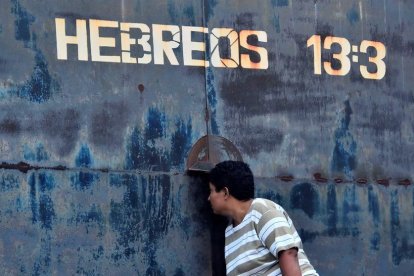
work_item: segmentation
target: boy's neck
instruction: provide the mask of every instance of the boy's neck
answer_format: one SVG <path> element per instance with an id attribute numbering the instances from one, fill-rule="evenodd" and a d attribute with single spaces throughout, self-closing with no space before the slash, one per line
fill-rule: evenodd
<path id="1" fill-rule="evenodd" d="M 241 223 L 248 212 L 252 203 L 253 199 L 251 199 L 247 201 L 241 201 L 233 198 L 234 200 L 234 205 L 231 216 L 233 221 L 233 226 L 236 226 L 240 224 Z"/>

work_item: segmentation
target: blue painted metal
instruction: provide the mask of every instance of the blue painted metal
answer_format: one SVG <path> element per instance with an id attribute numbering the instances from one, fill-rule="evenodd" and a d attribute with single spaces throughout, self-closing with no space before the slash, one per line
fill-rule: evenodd
<path id="1" fill-rule="evenodd" d="M 322 275 L 342 275 L 409 274 L 414 264 L 414 190 L 411 184 L 414 174 L 413 79 L 409 76 L 413 68 L 413 3 L 409 1 L 301 1 L 291 0 L 249 1 L 245 0 L 213 1 L 170 0 L 166 1 L 80 1 L 60 2 L 52 1 L 2 0 L 0 12 L 0 258 L 0 275 L 132 275 L 219 275 L 216 261 L 220 255 L 214 218 L 206 201 L 208 188 L 202 177 L 185 175 L 185 162 L 191 146 L 207 133 L 222 136 L 234 142 L 256 175 L 257 195 L 275 200 L 287 209 L 298 228 L 311 261 Z M 163 25 L 207 27 L 205 60 L 213 59 L 208 39 L 213 28 L 233 28 L 238 34 L 242 30 L 259 30 L 267 33 L 267 42 L 254 42 L 265 48 L 268 54 L 269 67 L 265 70 L 187 66 L 183 65 L 182 45 L 174 50 L 180 65 L 171 65 L 165 57 L 165 65 L 101 62 L 91 61 L 91 41 L 88 42 L 88 61 L 79 60 L 76 46 L 68 46 L 68 60 L 58 60 L 55 18 L 65 18 L 67 34 L 74 35 L 76 19 L 85 20 L 89 37 L 90 19 Z M 318 75 L 313 72 L 314 55 L 306 40 L 315 35 L 344 37 L 352 45 L 360 45 L 362 40 L 379 41 L 386 46 L 386 74 L 382 80 L 367 80 L 360 75 L 359 64 L 368 64 L 368 58 L 359 52 L 359 63 L 352 62 L 350 72 L 344 76 Z M 103 55 L 122 55 L 120 28 L 107 28 L 99 35 L 115 38 L 117 46 L 101 50 Z M 325 48 L 322 57 L 324 61 L 332 60 Z M 206 102 L 209 117 L 206 124 Z"/>

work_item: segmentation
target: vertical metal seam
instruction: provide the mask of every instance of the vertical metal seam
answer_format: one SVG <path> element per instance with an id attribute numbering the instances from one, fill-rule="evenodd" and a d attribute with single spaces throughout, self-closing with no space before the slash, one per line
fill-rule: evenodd
<path id="1" fill-rule="evenodd" d="M 203 36 L 204 43 L 205 47 L 204 64 L 204 84 L 205 104 L 205 122 L 206 128 L 207 148 L 207 160 L 210 160 L 210 150 L 209 129 L 209 121 L 210 119 L 208 105 L 208 93 L 207 84 L 208 86 L 207 79 L 207 68 L 206 64 L 207 62 L 207 58 L 209 55 L 207 52 L 208 47 L 205 34 Z M 205 4 L 205 0 L 202 0 L 202 22 L 203 28 L 207 28 L 206 24 L 206 20 L 205 11 L 206 13 Z"/>

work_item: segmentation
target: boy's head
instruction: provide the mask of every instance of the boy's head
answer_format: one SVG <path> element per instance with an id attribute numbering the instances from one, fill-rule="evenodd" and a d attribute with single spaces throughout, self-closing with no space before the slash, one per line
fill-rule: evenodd
<path id="1" fill-rule="evenodd" d="M 252 172 L 247 164 L 241 161 L 224 161 L 219 163 L 210 171 L 209 178 L 209 182 L 214 186 L 217 193 L 225 188 L 227 188 L 229 194 L 238 200 L 242 201 L 246 201 L 254 198 L 254 180 Z"/>

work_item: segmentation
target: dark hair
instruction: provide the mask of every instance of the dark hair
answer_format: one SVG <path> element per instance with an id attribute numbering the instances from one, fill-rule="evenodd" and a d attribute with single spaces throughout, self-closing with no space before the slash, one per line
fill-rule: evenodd
<path id="1" fill-rule="evenodd" d="M 229 191 L 230 195 L 234 197 L 239 200 L 244 201 L 254 198 L 254 180 L 252 172 L 247 164 L 241 161 L 224 161 L 219 163 L 210 171 L 209 176 L 209 181 L 214 185 L 217 192 L 227 187 Z"/>

